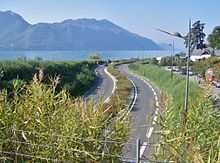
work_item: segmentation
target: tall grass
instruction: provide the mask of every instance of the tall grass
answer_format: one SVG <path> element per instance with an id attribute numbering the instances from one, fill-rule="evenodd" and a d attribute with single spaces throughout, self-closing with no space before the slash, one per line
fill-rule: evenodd
<path id="1" fill-rule="evenodd" d="M 8 92 L 4 90 L 0 92 L 0 161 L 6 160 L 10 162 L 45 162 L 47 161 L 52 162 L 61 160 L 65 162 L 118 162 L 118 156 L 121 150 L 123 141 L 126 137 L 128 124 L 125 120 L 123 123 L 117 118 L 115 118 L 115 124 L 111 124 L 111 120 L 113 115 L 110 110 L 116 110 L 120 111 L 120 105 L 108 106 L 108 109 L 103 103 L 95 104 L 91 101 L 86 102 L 79 98 L 72 99 L 69 93 L 64 89 L 57 93 L 56 92 L 56 87 L 59 83 L 58 79 L 53 80 L 52 83 L 47 84 L 43 84 L 43 73 L 40 71 L 39 75 L 35 75 L 32 81 L 29 85 L 20 86 L 14 82 L 13 87 L 13 97 L 8 100 Z M 112 129 L 107 135 L 103 135 L 103 131 L 110 124 Z M 114 114 L 115 117 L 119 116 L 119 114 Z M 119 108 L 110 109 L 113 107 L 117 107 Z M 116 101 L 115 102 L 120 103 L 120 101 Z"/>
<path id="2" fill-rule="evenodd" d="M 140 75 L 144 76 L 153 82 L 157 86 L 160 88 L 164 105 L 163 106 L 162 114 L 159 122 L 158 122 L 162 132 L 160 143 L 160 147 L 156 155 L 157 159 L 167 160 L 171 160 L 175 162 L 216 162 L 220 161 L 220 155 L 219 157 L 220 149 L 220 118 L 220 111 L 216 109 L 213 105 L 212 101 L 209 97 L 206 90 L 199 87 L 196 83 L 192 81 L 190 82 L 189 105 L 189 110 L 187 116 L 187 122 L 184 127 L 182 121 L 185 85 L 185 78 L 178 75 L 174 75 L 173 81 L 170 77 L 170 72 L 164 70 L 159 67 L 152 65 L 131 64 L 129 67 L 131 70 Z"/>

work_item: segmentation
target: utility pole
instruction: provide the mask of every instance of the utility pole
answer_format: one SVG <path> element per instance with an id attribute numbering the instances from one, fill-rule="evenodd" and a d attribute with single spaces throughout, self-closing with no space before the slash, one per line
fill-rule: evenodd
<path id="1" fill-rule="evenodd" d="M 185 137 L 187 136 L 186 133 L 187 125 L 186 127 L 187 121 L 188 108 L 189 92 L 189 72 L 190 60 L 191 54 L 195 48 L 198 49 L 203 49 L 206 47 L 204 43 L 205 33 L 203 33 L 204 26 L 205 25 L 199 22 L 201 21 L 196 21 L 192 26 L 191 22 L 191 18 L 189 21 L 189 30 L 188 34 L 184 36 L 182 35 L 178 32 L 172 33 L 159 29 L 156 29 L 159 31 L 169 35 L 183 39 L 185 42 L 188 52 L 186 56 L 187 62 L 186 60 L 186 65 L 187 69 L 186 72 L 185 91 L 184 104 L 184 108 L 182 116 L 182 122 L 184 135 Z M 185 143 L 185 149 L 183 152 L 182 157 L 183 159 L 186 158 L 187 151 L 188 145 L 189 144 Z M 186 160 L 182 160 L 183 162 Z"/>
<path id="2" fill-rule="evenodd" d="M 184 106 L 184 111 L 183 124 L 185 125 L 187 121 L 188 106 L 189 90 L 189 68 L 191 53 L 191 20 L 189 20 L 189 27 L 188 42 L 188 52 L 187 59 L 187 63 L 186 67 L 187 65 L 186 80 L 185 91 Z"/>

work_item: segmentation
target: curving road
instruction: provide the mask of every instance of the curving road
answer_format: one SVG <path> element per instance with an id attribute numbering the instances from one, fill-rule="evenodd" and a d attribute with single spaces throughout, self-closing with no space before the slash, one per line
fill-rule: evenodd
<path id="1" fill-rule="evenodd" d="M 130 113 L 132 119 L 131 122 L 131 127 L 129 135 L 129 139 L 123 149 L 123 157 L 128 159 L 124 162 L 133 162 L 134 158 L 136 158 L 136 139 L 140 138 L 141 142 L 140 157 L 145 160 L 150 159 L 150 151 L 152 151 L 150 146 L 149 145 L 149 141 L 153 142 L 152 141 L 154 127 L 152 127 L 152 117 L 156 121 L 157 117 L 154 115 L 156 110 L 155 103 L 155 96 L 158 102 L 158 98 L 155 91 L 147 82 L 136 76 L 130 73 L 127 65 L 122 65 L 118 67 L 121 73 L 126 75 L 129 79 L 133 81 L 137 88 L 137 93 L 138 91 L 136 102 L 131 112 Z M 155 122 L 154 123 L 153 121 L 153 126 L 155 126 Z M 157 105 L 159 105 L 158 103 L 157 101 Z"/>
<path id="2" fill-rule="evenodd" d="M 149 141 L 153 142 L 152 138 L 155 122 L 152 123 L 152 117 L 156 122 L 157 117 L 155 117 L 156 103 L 158 106 L 158 98 L 154 89 L 144 80 L 130 73 L 127 65 L 119 65 L 118 68 L 122 74 L 126 75 L 129 80 L 133 81 L 133 82 L 137 89 L 137 99 L 130 113 L 132 119 L 131 122 L 132 122 L 128 140 L 126 144 L 123 149 L 122 153 L 124 162 L 135 162 L 133 161 L 136 157 L 136 139 L 140 138 L 141 142 L 140 157 L 145 160 L 149 159 L 150 155 L 151 147 L 147 145 L 149 145 Z M 89 90 L 85 96 L 86 99 L 92 99 L 97 101 L 101 98 L 105 101 L 111 96 L 114 89 L 114 82 L 111 76 L 105 70 L 105 66 L 101 65 L 96 68 L 96 72 L 97 78 L 95 85 Z"/>
<path id="3" fill-rule="evenodd" d="M 111 76 L 105 71 L 106 66 L 102 65 L 99 65 L 95 70 L 97 78 L 94 85 L 84 96 L 85 99 L 91 99 L 95 101 L 96 102 L 98 102 L 100 99 L 104 101 L 107 101 L 110 96 L 111 96 L 114 89 L 114 82 Z"/>

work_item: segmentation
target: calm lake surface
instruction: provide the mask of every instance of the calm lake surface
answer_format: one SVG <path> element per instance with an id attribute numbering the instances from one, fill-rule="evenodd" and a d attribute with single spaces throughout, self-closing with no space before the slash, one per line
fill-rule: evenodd
<path id="1" fill-rule="evenodd" d="M 0 51 L 0 60 L 11 60 L 16 59 L 20 57 L 25 57 L 29 59 L 33 59 L 39 57 L 45 60 L 83 60 L 87 59 L 90 54 L 94 52 L 95 51 Z M 167 56 L 171 54 L 171 52 L 169 51 L 98 51 L 96 52 L 100 53 L 103 59 L 118 59 L 137 58 L 147 58 L 156 57 Z"/>

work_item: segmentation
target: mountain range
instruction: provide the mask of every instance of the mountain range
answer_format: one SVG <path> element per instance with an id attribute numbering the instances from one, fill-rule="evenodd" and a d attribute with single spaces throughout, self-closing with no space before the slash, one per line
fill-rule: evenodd
<path id="1" fill-rule="evenodd" d="M 78 19 L 74 20 L 70 19 L 60 22 L 56 23 L 43 23 L 31 24 L 26 21 L 23 17 L 18 14 L 11 11 L 0 11 L 0 50 L 161 50 L 160 46 L 150 39 L 141 36 L 131 32 L 105 19 L 101 20 L 91 19 Z"/>

